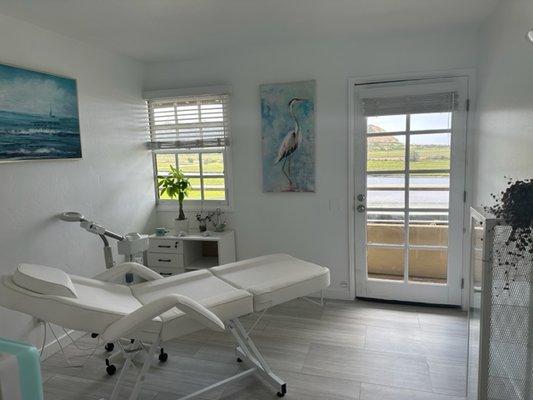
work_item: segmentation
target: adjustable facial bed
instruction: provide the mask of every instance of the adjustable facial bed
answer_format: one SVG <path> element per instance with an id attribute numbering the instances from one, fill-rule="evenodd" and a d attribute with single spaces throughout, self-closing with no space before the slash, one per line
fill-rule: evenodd
<path id="1" fill-rule="evenodd" d="M 166 278 L 139 264 L 130 262 L 121 264 L 98 275 L 93 279 L 67 274 L 59 269 L 22 263 L 13 274 L 1 278 L 0 305 L 31 315 L 39 319 L 73 330 L 98 333 L 103 343 L 118 342 L 126 359 L 109 400 L 117 399 L 134 354 L 145 353 L 145 358 L 129 399 L 136 399 L 158 347 L 163 342 L 206 328 L 230 331 L 237 343 L 236 352 L 238 359 L 246 365 L 245 369 L 235 375 L 181 398 L 181 400 L 190 399 L 235 380 L 254 374 L 276 389 L 281 398 L 287 391 L 286 383 L 272 371 L 240 322 L 239 317 L 255 312 L 261 312 L 271 307 L 293 299 L 319 293 L 330 285 L 329 269 L 282 254 L 276 254 L 186 273 Z M 128 286 L 111 282 L 129 272 L 139 275 L 145 282 Z M 131 338 L 130 346 L 125 347 L 120 344 L 120 338 Z"/>

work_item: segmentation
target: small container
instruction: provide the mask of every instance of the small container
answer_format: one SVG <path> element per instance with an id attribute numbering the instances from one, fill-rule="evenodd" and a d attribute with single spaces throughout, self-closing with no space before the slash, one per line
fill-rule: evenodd
<path id="1" fill-rule="evenodd" d="M 170 231 L 167 228 L 163 227 L 159 227 L 154 229 L 156 230 L 154 231 L 156 236 L 165 236 Z"/>

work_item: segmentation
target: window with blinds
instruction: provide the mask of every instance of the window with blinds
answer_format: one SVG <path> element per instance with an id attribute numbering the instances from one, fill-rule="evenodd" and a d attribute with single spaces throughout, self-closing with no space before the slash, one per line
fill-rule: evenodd
<path id="1" fill-rule="evenodd" d="M 151 100 L 147 101 L 149 116 L 150 138 L 151 148 L 155 150 L 164 149 L 178 149 L 224 147 L 229 143 L 227 107 L 228 95 L 207 95 L 205 96 L 181 97 L 173 99 Z"/>
<path id="2" fill-rule="evenodd" d="M 440 113 L 454 111 L 457 107 L 457 94 L 454 92 L 446 92 L 442 93 L 433 93 L 416 95 L 385 97 L 370 97 L 361 99 L 362 107 L 362 115 L 367 116 L 394 115 L 429 113 Z"/>
<path id="3" fill-rule="evenodd" d="M 170 172 L 170 166 L 176 167 L 188 177 L 192 187 L 186 200 L 186 204 L 192 205 L 196 203 L 200 205 L 205 203 L 217 207 L 229 205 L 228 181 L 229 135 L 228 113 L 227 109 L 228 95 L 201 95 L 147 100 L 149 127 L 149 147 L 153 150 L 154 164 L 154 173 L 156 188 L 158 180 Z M 157 193 L 158 202 L 165 202 L 169 200 L 168 196 Z"/>

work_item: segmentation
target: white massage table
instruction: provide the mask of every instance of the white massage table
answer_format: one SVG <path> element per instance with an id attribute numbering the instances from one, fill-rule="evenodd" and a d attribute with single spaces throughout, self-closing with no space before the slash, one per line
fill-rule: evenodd
<path id="1" fill-rule="evenodd" d="M 117 398 L 134 355 L 144 351 L 145 359 L 130 396 L 130 400 L 136 399 L 156 351 L 161 343 L 207 327 L 216 330 L 228 330 L 236 340 L 238 361 L 243 361 L 248 368 L 235 375 L 180 399 L 191 399 L 227 383 L 251 375 L 256 375 L 276 389 L 278 396 L 283 397 L 287 391 L 286 383 L 272 371 L 237 318 L 251 313 L 263 311 L 275 305 L 322 291 L 330 285 L 329 269 L 283 254 L 276 254 L 186 273 L 166 278 L 137 263 L 124 263 L 106 271 L 92 279 L 68 274 L 59 269 L 22 263 L 13 274 L 1 278 L 0 305 L 25 313 L 68 329 L 98 333 L 102 342 L 117 342 L 121 338 L 132 338 L 132 344 L 127 348 L 121 347 L 125 361 L 109 400 Z M 132 272 L 147 281 L 129 286 L 110 282 L 128 272 Z"/>

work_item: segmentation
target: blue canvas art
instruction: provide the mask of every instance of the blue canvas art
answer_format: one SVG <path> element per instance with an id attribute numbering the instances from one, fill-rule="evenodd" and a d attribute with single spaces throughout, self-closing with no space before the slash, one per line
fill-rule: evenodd
<path id="1" fill-rule="evenodd" d="M 67 158 L 82 158 L 81 148 L 76 81 L 72 79 L 11 66 L 0 64 L 0 161 L 33 160 Z"/>
<path id="2" fill-rule="evenodd" d="M 263 192 L 315 192 L 315 81 L 297 82 L 261 85 L 260 89 L 261 105 L 262 132 Z"/>

